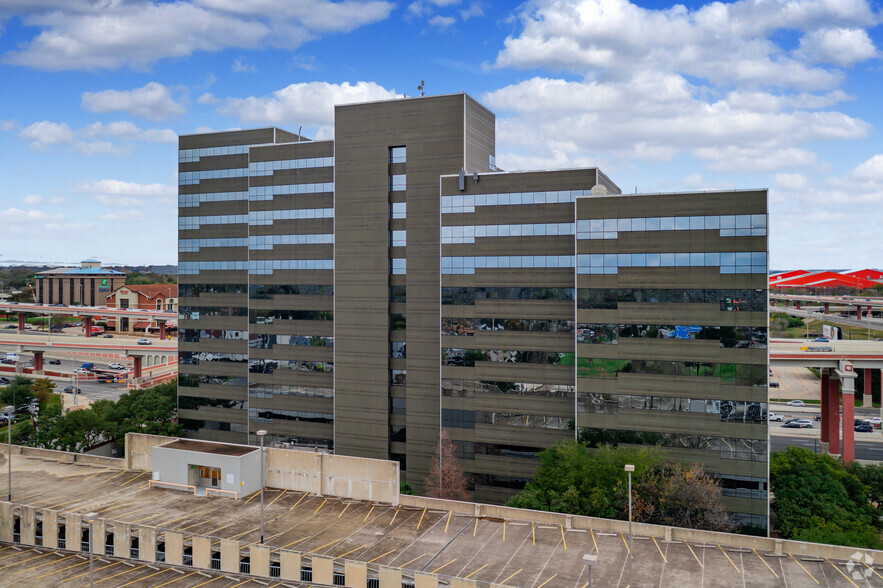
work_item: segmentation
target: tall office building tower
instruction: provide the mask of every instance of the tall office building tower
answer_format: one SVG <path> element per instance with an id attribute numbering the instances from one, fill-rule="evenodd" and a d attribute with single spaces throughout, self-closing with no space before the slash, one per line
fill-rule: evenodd
<path id="1" fill-rule="evenodd" d="M 199 438 L 253 443 L 256 430 L 265 429 L 273 443 L 322 446 L 341 454 L 399 460 L 405 480 L 420 489 L 444 428 L 451 438 L 478 500 L 501 502 L 517 492 L 536 471 L 538 450 L 574 436 L 589 444 L 659 444 L 674 459 L 698 462 L 721 479 L 729 507 L 744 524 L 767 525 L 767 390 L 766 191 L 625 195 L 598 169 L 505 173 L 495 168 L 494 115 L 465 94 L 337 106 L 334 141 L 310 141 L 277 128 L 186 136 L 180 138 L 180 346 L 179 417 L 187 433 Z"/>

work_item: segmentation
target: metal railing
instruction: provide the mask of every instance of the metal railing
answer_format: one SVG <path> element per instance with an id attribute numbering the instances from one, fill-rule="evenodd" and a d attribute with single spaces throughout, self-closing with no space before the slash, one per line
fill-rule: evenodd
<path id="1" fill-rule="evenodd" d="M 270 563 L 269 571 L 270 573 L 270 577 L 277 578 L 281 577 L 281 567 L 280 562 L 274 562 L 276 561 Z"/>
<path id="2" fill-rule="evenodd" d="M 333 572 L 333 586 L 346 586 L 345 575 L 337 572 Z"/>
<path id="3" fill-rule="evenodd" d="M 250 562 L 244 561 L 240 561 L 239 569 L 240 573 L 244 573 L 246 574 L 250 573 Z"/>
<path id="4" fill-rule="evenodd" d="M 192 554 L 188 554 L 184 553 L 182 557 L 182 564 L 186 566 L 192 566 L 193 564 L 193 556 Z"/>
<path id="5" fill-rule="evenodd" d="M 232 495 L 233 499 L 238 499 L 238 493 L 234 491 L 224 490 L 213 488 L 206 488 L 206 496 L 208 496 L 212 493 L 225 494 Z"/>
<path id="6" fill-rule="evenodd" d="M 214 552 L 212 556 L 210 559 L 210 565 L 211 569 L 218 570 L 222 569 L 221 568 L 221 560 L 219 556 L 215 556 Z"/>
<path id="7" fill-rule="evenodd" d="M 312 567 L 301 567 L 301 581 L 306 582 L 311 582 L 313 575 L 312 571 Z"/>

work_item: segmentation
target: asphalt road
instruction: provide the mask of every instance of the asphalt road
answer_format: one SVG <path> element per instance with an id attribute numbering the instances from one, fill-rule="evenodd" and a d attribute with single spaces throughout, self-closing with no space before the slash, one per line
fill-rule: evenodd
<path id="1" fill-rule="evenodd" d="M 121 395 L 127 391 L 127 385 L 123 383 L 100 383 L 93 381 L 87 381 L 77 380 L 81 395 L 92 400 L 99 400 L 104 399 L 114 401 L 118 400 Z M 65 359 L 48 352 L 44 357 L 44 369 L 56 371 L 73 373 L 74 369 L 79 367 L 86 361 Z M 56 391 L 62 391 L 65 387 L 73 385 L 73 377 L 66 379 L 52 378 L 56 385 Z M 33 360 L 33 354 L 23 353 L 19 355 L 22 362 Z M 107 363 L 93 362 L 98 369 L 108 369 Z M 10 379 L 14 379 L 14 374 L 0 372 L 0 376 Z M 47 363 L 51 359 L 60 359 L 60 365 L 51 365 Z M 119 360 L 124 365 L 131 369 L 131 361 Z"/>
<path id="2" fill-rule="evenodd" d="M 860 440 L 862 435 L 880 435 L 879 431 L 875 433 L 855 433 L 856 438 L 855 445 L 855 458 L 861 460 L 866 460 L 883 461 L 883 443 L 879 442 L 865 441 Z M 818 437 L 790 437 L 773 435 L 773 430 L 771 427 L 771 451 L 781 451 L 790 446 L 798 446 L 807 448 L 818 453 L 820 440 Z"/>

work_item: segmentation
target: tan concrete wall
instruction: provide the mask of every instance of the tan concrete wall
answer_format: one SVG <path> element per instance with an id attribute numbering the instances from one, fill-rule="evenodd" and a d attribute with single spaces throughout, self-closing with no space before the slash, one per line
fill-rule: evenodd
<path id="1" fill-rule="evenodd" d="M 280 556 L 281 580 L 291 580 L 300 581 L 301 573 L 301 555 L 298 553 L 287 551 L 280 551 Z"/>
<path id="2" fill-rule="evenodd" d="M 182 565 L 183 561 L 183 532 L 167 531 L 164 533 L 165 537 L 165 557 L 166 563 L 173 565 Z"/>
<path id="3" fill-rule="evenodd" d="M 419 572 L 415 572 L 415 588 L 437 588 L 438 584 L 438 579 L 435 575 L 427 573 Z"/>
<path id="4" fill-rule="evenodd" d="M 98 465 L 108 467 L 120 468 L 124 467 L 124 460 L 120 458 L 115 458 L 83 454 L 72 453 L 46 449 L 12 445 L 12 455 L 21 455 L 32 457 L 44 458 L 54 460 L 60 463 L 81 463 L 85 465 Z M 8 453 L 8 445 L 0 445 L 0 453 Z M 13 490 L 15 490 L 15 486 L 13 481 Z"/>
<path id="5" fill-rule="evenodd" d="M 452 579 L 450 587 L 453 588 L 478 588 L 478 582 L 473 580 L 457 578 Z"/>
<path id="6" fill-rule="evenodd" d="M 322 466 L 322 494 L 328 496 L 338 496 L 394 504 L 398 504 L 399 484 L 399 463 L 394 461 L 369 459 L 323 454 L 321 458 Z"/>
<path id="7" fill-rule="evenodd" d="M 209 569 L 211 568 L 211 538 L 204 536 L 192 536 L 193 566 L 198 568 Z"/>
<path id="8" fill-rule="evenodd" d="M 303 451 L 267 448 L 265 456 L 266 482 L 268 487 L 279 488 L 321 494 L 321 462 L 319 453 Z"/>
<path id="9" fill-rule="evenodd" d="M 58 545 L 58 520 L 57 511 L 51 510 L 42 510 L 42 527 L 43 535 L 42 546 L 52 549 L 57 549 Z"/>
<path id="10" fill-rule="evenodd" d="M 91 521 L 91 552 L 98 555 L 104 555 L 106 542 L 105 538 L 106 532 L 106 523 L 104 519 L 96 518 Z"/>
<path id="11" fill-rule="evenodd" d="M 133 433 L 127 433 L 125 443 L 125 468 L 131 470 L 152 471 L 152 447 L 173 441 L 175 438 L 162 436 Z"/>
<path id="12" fill-rule="evenodd" d="M 318 556 L 312 556 L 312 582 L 315 584 L 333 585 L 333 564 L 334 560 L 330 558 Z"/>
<path id="13" fill-rule="evenodd" d="M 221 570 L 230 573 L 239 573 L 240 553 L 240 544 L 238 541 L 226 539 L 220 539 Z"/>
<path id="14" fill-rule="evenodd" d="M 72 551 L 81 551 L 82 523 L 80 514 L 70 513 L 65 513 L 64 517 L 65 521 L 65 537 L 66 549 Z"/>
<path id="15" fill-rule="evenodd" d="M 352 588 L 365 588 L 367 585 L 367 563 L 348 560 L 345 563 L 345 586 Z"/>
<path id="16" fill-rule="evenodd" d="M 36 517 L 35 508 L 28 506 L 19 506 L 20 518 L 20 539 L 21 543 L 29 545 L 35 545 L 35 527 Z"/>
<path id="17" fill-rule="evenodd" d="M 152 527 L 139 527 L 139 559 L 148 562 L 154 562 L 156 558 L 156 529 Z"/>
<path id="18" fill-rule="evenodd" d="M 13 542 L 13 529 L 14 521 L 13 517 L 14 511 L 14 504 L 6 501 L 0 503 L 0 541 L 7 542 Z"/>
<path id="19" fill-rule="evenodd" d="M 402 574 L 401 569 L 381 566 L 379 568 L 379 580 L 380 588 L 401 588 L 402 584 Z"/>
<path id="20" fill-rule="evenodd" d="M 122 558 L 129 558 L 131 541 L 130 528 L 128 524 L 120 521 L 115 521 L 113 524 L 114 542 L 114 556 Z"/>
<path id="21" fill-rule="evenodd" d="M 253 544 L 249 546 L 250 574 L 260 576 L 269 577 L 270 550 L 267 546 Z"/>

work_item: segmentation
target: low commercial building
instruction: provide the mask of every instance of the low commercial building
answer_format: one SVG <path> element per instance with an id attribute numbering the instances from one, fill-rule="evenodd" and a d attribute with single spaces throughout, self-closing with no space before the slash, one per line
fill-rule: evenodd
<path id="1" fill-rule="evenodd" d="M 148 285 L 125 285 L 118 288 L 106 296 L 106 301 L 105 305 L 109 308 L 134 309 L 157 311 L 176 311 L 178 307 L 178 284 L 150 284 Z M 155 321 L 147 320 L 133 320 L 124 316 L 117 325 L 116 319 L 107 319 L 107 327 L 118 332 L 134 333 L 139 332 L 159 332 L 159 327 Z M 176 323 L 167 323 L 166 328 L 173 331 L 176 327 Z"/>
<path id="2" fill-rule="evenodd" d="M 81 268 L 57 268 L 37 273 L 34 295 L 37 302 L 44 304 L 53 304 L 99 306 L 104 305 L 107 294 L 117 289 L 125 284 L 125 273 L 119 271 L 101 267 L 100 261 L 93 259 L 88 259 L 81 262 Z"/>

